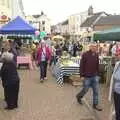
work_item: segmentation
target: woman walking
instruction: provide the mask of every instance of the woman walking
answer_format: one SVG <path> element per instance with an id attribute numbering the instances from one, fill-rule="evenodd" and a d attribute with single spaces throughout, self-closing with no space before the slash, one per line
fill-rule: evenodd
<path id="1" fill-rule="evenodd" d="M 40 47 L 38 48 L 37 55 L 38 63 L 40 66 L 40 82 L 43 83 L 46 78 L 47 80 L 47 66 L 50 62 L 51 58 L 51 54 L 50 50 L 46 45 L 44 40 L 41 40 Z"/>

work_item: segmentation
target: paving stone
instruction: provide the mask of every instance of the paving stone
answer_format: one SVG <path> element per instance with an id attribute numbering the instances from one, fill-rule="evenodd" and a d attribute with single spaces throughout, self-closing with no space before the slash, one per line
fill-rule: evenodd
<path id="1" fill-rule="evenodd" d="M 74 87 L 71 85 L 66 83 L 62 88 L 58 87 L 57 83 L 56 85 L 56 81 L 51 75 L 49 71 L 48 76 L 48 80 L 44 82 L 46 83 L 41 84 L 39 78 L 39 71 L 20 70 L 19 73 L 20 73 L 21 81 L 20 85 L 19 104 L 19 108 L 13 111 L 5 111 L 3 108 L 3 90 L 1 85 L 0 88 L 0 120 L 95 120 L 93 115 L 88 110 L 85 105 L 79 105 L 76 100 L 75 95 L 80 91 L 80 87 Z M 106 99 L 107 99 L 107 93 L 108 93 L 104 86 L 100 86 L 101 92 L 101 103 L 103 107 L 103 112 L 98 113 L 101 117 L 102 115 L 101 120 L 107 120 L 105 119 L 108 114 L 109 105 Z M 92 100 L 91 96 L 92 94 L 91 89 L 88 94 L 86 96 L 87 102 L 91 105 Z"/>

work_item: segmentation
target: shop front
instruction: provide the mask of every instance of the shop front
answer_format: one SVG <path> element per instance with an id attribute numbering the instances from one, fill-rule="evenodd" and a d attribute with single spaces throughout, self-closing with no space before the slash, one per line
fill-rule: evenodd
<path id="1" fill-rule="evenodd" d="M 6 15 L 0 15 L 0 26 L 1 26 L 9 22 L 10 20 L 10 18 Z"/>

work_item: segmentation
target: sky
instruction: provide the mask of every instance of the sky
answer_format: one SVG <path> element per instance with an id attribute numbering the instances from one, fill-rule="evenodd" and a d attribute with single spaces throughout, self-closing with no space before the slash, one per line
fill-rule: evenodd
<path id="1" fill-rule="evenodd" d="M 86 11 L 90 5 L 92 5 L 94 9 L 94 12 L 99 12 L 104 11 L 111 14 L 116 14 L 114 13 L 120 14 L 120 0 L 21 0 L 23 1 L 24 11 L 26 15 L 39 14 L 40 14 L 42 10 L 52 21 L 52 24 L 56 24 L 65 20 L 66 20 L 69 15 Z"/>

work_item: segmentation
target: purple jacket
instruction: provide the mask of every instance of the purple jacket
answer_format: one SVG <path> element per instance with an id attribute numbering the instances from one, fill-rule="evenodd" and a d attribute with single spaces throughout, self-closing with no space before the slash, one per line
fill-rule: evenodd
<path id="1" fill-rule="evenodd" d="M 81 77 L 91 77 L 95 76 L 99 74 L 99 58 L 98 54 L 89 50 L 90 51 L 85 52 L 82 56 L 82 58 L 80 62 L 80 73 Z"/>

